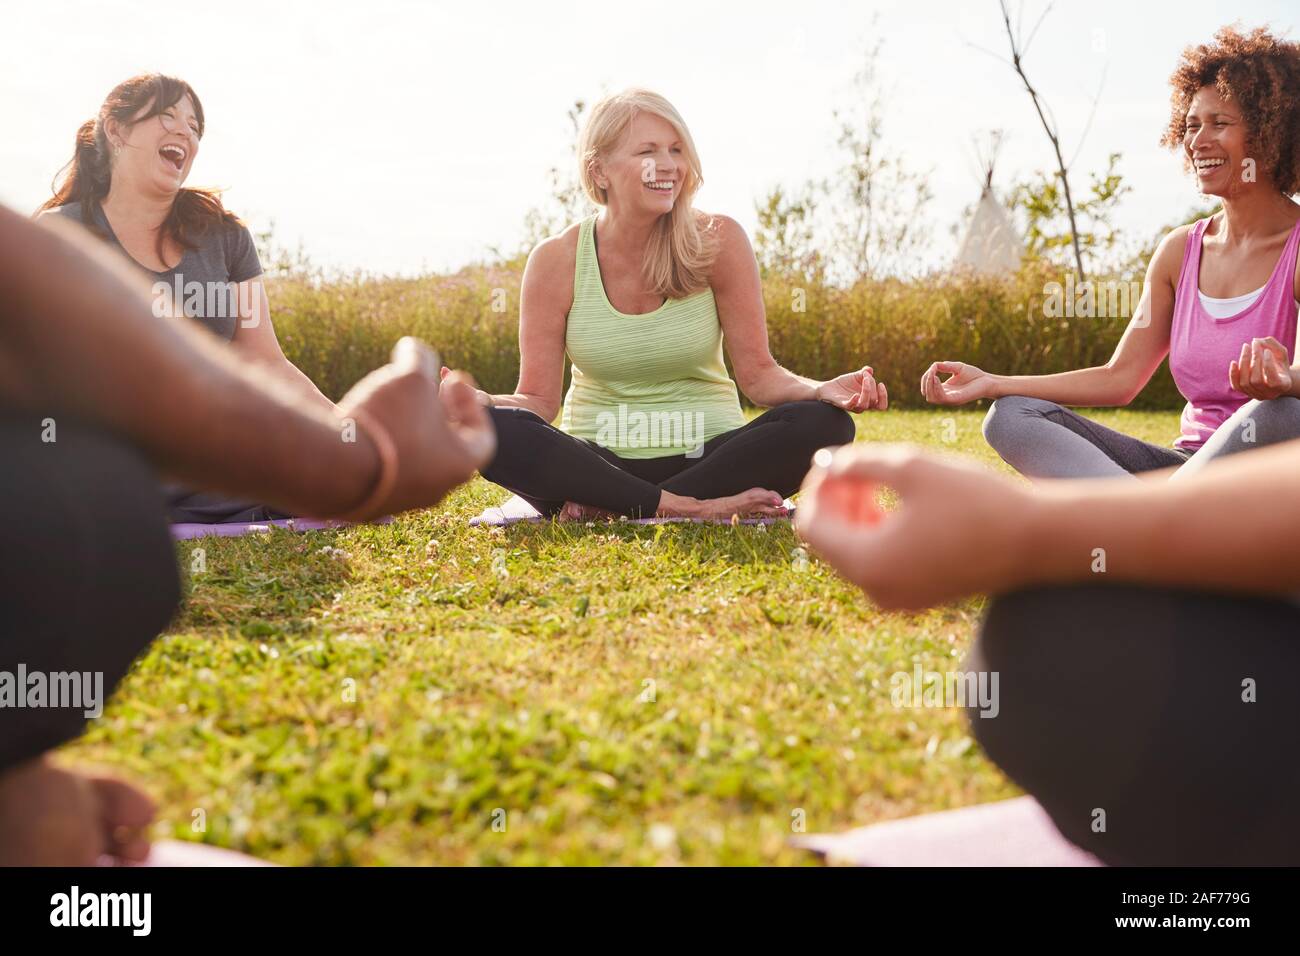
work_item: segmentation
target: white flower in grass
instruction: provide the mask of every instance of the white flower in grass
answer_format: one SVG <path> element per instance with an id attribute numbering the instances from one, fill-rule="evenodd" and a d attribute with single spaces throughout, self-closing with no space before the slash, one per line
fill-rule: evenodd
<path id="1" fill-rule="evenodd" d="M 491 566 L 493 573 L 502 579 L 508 578 L 510 573 L 507 564 L 505 551 L 502 549 L 496 549 L 493 553 Z"/>
<path id="2" fill-rule="evenodd" d="M 676 847 L 677 835 L 675 828 L 670 825 L 662 823 L 655 823 L 650 826 L 648 833 L 648 841 L 655 850 L 663 852 Z"/>

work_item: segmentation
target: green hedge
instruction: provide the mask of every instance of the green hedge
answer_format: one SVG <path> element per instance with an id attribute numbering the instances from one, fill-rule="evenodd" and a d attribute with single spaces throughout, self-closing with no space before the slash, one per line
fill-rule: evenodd
<path id="1" fill-rule="evenodd" d="M 901 407 L 920 407 L 919 378 L 932 360 L 959 360 L 1005 374 L 1040 374 L 1102 364 L 1109 358 L 1126 324 L 1126 318 L 1050 318 L 1045 315 L 1046 288 L 1063 276 L 1042 264 L 1030 264 L 1013 277 L 998 279 L 945 275 L 914 280 L 869 281 L 844 289 L 770 276 L 763 281 L 771 349 L 778 362 L 806 376 L 823 379 L 867 363 L 890 388 L 891 401 Z M 331 397 L 340 397 L 354 381 L 384 361 L 394 340 L 405 334 L 420 336 L 438 349 L 446 364 L 467 369 L 490 392 L 512 391 L 518 375 L 517 325 L 522 261 L 495 266 L 475 266 L 452 276 L 321 281 L 300 275 L 270 281 L 273 320 L 286 354 Z M 1170 410 L 1183 404 L 1164 365 L 1132 407 Z"/>

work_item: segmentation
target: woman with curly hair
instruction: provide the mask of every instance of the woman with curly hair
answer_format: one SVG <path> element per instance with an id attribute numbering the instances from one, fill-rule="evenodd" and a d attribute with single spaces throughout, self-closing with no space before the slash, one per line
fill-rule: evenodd
<path id="1" fill-rule="evenodd" d="M 1042 806 L 1065 837 L 1110 865 L 1294 865 L 1300 862 L 1300 827 L 1293 807 L 1300 766 L 1283 758 L 1300 727 L 1288 680 L 1300 663 L 1300 568 L 1293 545 L 1300 532 L 1300 501 L 1294 493 L 1300 453 L 1300 390 L 1284 346 L 1296 336 L 1295 277 L 1300 208 L 1287 197 L 1300 187 L 1300 49 L 1264 34 L 1222 30 L 1214 44 L 1189 50 L 1174 77 L 1174 112 L 1165 142 L 1181 143 L 1204 192 L 1223 198 L 1223 212 L 1170 234 L 1154 257 L 1142 306 L 1149 323 L 1134 321 L 1109 367 L 1004 381 L 970 369 L 930 370 L 922 387 L 930 397 L 960 401 L 1009 381 L 1017 393 L 1042 394 L 1084 404 L 1135 393 L 1167 351 L 1189 406 L 1183 418 L 1183 449 L 1171 451 L 1116 434 L 1038 398 L 999 398 L 989 419 L 991 437 L 1008 461 L 1008 435 L 1020 435 L 1016 464 L 1034 474 L 1124 475 L 1187 459 L 1175 482 L 1043 480 L 1029 487 L 959 460 L 942 460 L 913 448 L 863 443 L 816 455 L 795 520 L 801 538 L 884 608 L 923 609 L 981 593 L 991 599 L 963 672 L 998 675 L 997 712 L 967 706 L 972 731 L 988 757 Z M 1248 430 L 1274 447 L 1198 467 L 1212 456 L 1249 447 Z M 883 512 L 875 501 L 882 486 L 892 491 L 898 506 Z"/>
<path id="2" fill-rule="evenodd" d="M 1138 308 L 1107 365 L 1046 375 L 1004 376 L 955 361 L 934 362 L 922 376 L 921 393 L 933 404 L 956 405 L 983 398 L 996 399 L 984 422 L 984 436 L 1006 462 L 1030 477 L 1111 477 L 1176 466 L 1179 477 L 1221 456 L 1300 436 L 1300 366 L 1296 366 L 1297 301 L 1300 297 L 1300 207 L 1291 197 L 1300 191 L 1300 44 L 1282 41 L 1261 28 L 1245 33 L 1225 26 L 1210 43 L 1187 49 L 1172 77 L 1172 112 L 1161 144 L 1182 150 L 1186 168 L 1194 173 L 1200 192 L 1221 200 L 1221 211 L 1168 233 L 1152 256 Z M 1175 382 L 1186 401 L 1179 437 L 1171 447 L 1149 443 L 1105 427 L 1064 406 L 1125 406 L 1140 393 L 1167 354 Z"/>

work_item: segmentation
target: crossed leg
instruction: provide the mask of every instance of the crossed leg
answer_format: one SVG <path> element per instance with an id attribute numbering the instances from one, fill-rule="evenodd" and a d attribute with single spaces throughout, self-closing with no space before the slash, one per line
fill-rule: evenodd
<path id="1" fill-rule="evenodd" d="M 567 502 L 634 518 L 658 514 L 664 493 L 716 504 L 718 514 L 769 507 L 774 495 L 777 502 L 797 490 L 818 448 L 850 442 L 854 434 L 854 422 L 846 412 L 822 402 L 791 402 L 771 409 L 743 426 L 709 440 L 698 456 L 677 455 L 646 459 L 624 459 L 602 446 L 567 435 L 528 410 L 498 407 L 490 410 L 498 432 L 498 454 L 482 476 L 522 497 L 545 516 L 561 514 Z"/>

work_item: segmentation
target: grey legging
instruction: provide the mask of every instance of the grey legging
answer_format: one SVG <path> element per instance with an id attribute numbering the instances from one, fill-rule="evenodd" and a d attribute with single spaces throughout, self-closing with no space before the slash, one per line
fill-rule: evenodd
<path id="1" fill-rule="evenodd" d="M 1196 453 L 1172 447 L 1156 445 L 1105 427 L 1055 403 L 1035 398 L 1009 395 L 996 400 L 986 416 L 982 430 L 987 441 L 1009 465 L 1028 477 L 1043 478 L 1118 477 L 1169 467 L 1178 467 L 1177 478 L 1195 472 L 1215 458 L 1300 437 L 1300 399 L 1292 397 L 1249 401 L 1219 427 Z"/>

